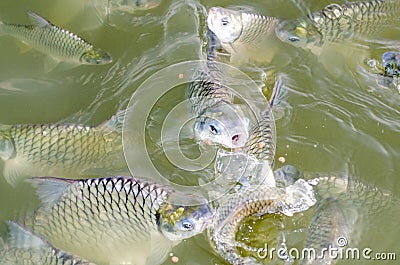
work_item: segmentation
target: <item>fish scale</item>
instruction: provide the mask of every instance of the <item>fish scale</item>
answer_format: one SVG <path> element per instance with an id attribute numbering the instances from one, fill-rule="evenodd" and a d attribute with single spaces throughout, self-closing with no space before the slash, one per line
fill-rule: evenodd
<path id="1" fill-rule="evenodd" d="M 159 263 L 165 258 L 172 246 L 182 240 L 202 232 L 213 213 L 204 198 L 193 198 L 195 204 L 191 206 L 172 205 L 169 199 L 174 198 L 181 198 L 182 194 L 173 190 L 169 187 L 159 185 L 139 178 L 122 177 L 115 177 L 75 180 L 46 177 L 42 178 L 34 178 L 30 180 L 37 189 L 37 193 L 42 202 L 41 206 L 26 223 L 33 231 L 46 237 L 53 245 L 81 256 L 95 262 L 118 264 L 126 262 L 135 262 L 135 264 L 155 264 L 155 262 L 146 263 L 147 258 L 156 259 Z M 185 196 L 186 202 L 192 201 L 189 196 Z"/>
<path id="2" fill-rule="evenodd" d="M 167 192 L 151 185 L 140 186 L 134 179 L 116 178 L 117 179 L 85 180 L 80 180 L 78 185 L 73 185 L 63 196 L 56 205 L 51 208 L 51 212 L 41 215 L 41 212 L 36 213 L 34 230 L 51 238 L 61 236 L 58 240 L 62 241 L 63 234 L 68 231 L 68 227 L 73 227 L 79 232 L 83 233 L 86 227 L 92 227 L 91 223 L 98 221 L 103 224 L 96 232 L 100 234 L 111 234 L 115 232 L 111 227 L 115 227 L 119 225 L 126 227 L 128 223 L 118 224 L 123 220 L 135 223 L 132 227 L 137 234 L 146 237 L 150 232 L 144 228 L 149 226 L 155 228 L 157 220 L 156 215 L 156 209 L 159 208 L 161 203 L 166 200 Z M 122 207 L 120 197 L 125 197 L 126 201 Z M 75 233 L 69 232 L 73 239 L 78 241 L 81 239 L 73 237 Z M 93 209 L 87 213 L 86 209 Z M 88 222 L 82 225 L 82 221 Z M 93 204 L 98 206 L 93 208 Z M 126 192 L 128 187 L 129 194 Z"/>
<path id="3" fill-rule="evenodd" d="M 239 247 L 249 251 L 258 251 L 242 243 L 236 241 L 236 233 L 240 225 L 246 217 L 255 215 L 260 216 L 266 214 L 278 214 L 293 215 L 293 213 L 306 210 L 315 203 L 314 193 L 311 186 L 303 180 L 298 180 L 296 183 L 286 189 L 263 185 L 247 187 L 234 194 L 231 194 L 225 201 L 221 203 L 216 211 L 213 223 L 210 227 L 208 236 L 219 254 L 232 264 L 256 264 L 254 259 L 249 257 L 242 257 L 237 248 Z"/>
<path id="4" fill-rule="evenodd" d="M 278 19 L 273 17 L 268 17 L 263 15 L 244 12 L 241 13 L 242 19 L 242 33 L 239 37 L 234 43 L 251 43 L 255 41 L 260 38 L 260 36 L 268 35 L 274 32 L 275 27 L 278 22 Z"/>
<path id="5" fill-rule="evenodd" d="M 345 40 L 351 38 L 355 34 L 370 34 L 377 30 L 378 26 L 388 19 L 397 17 L 400 13 L 400 6 L 393 0 L 368 0 L 370 1 L 349 2 L 341 5 L 335 4 L 331 4 L 325 7 L 322 11 L 314 12 L 306 17 L 293 20 L 280 22 L 276 29 L 276 34 L 281 40 L 292 43 L 295 45 L 305 45 L 309 44 L 322 45 L 326 40 L 329 41 Z"/>
<path id="6" fill-rule="evenodd" d="M 3 265 L 14 265 L 18 264 L 31 265 L 96 265 L 87 261 L 70 253 L 61 250 L 56 248 L 39 235 L 35 234 L 18 224 L 9 221 L 8 223 L 10 238 L 8 244 L 2 244 L 0 240 L 0 263 Z"/>
<path id="7" fill-rule="evenodd" d="M 19 177 L 38 175 L 51 174 L 64 176 L 76 172 L 83 174 L 88 170 L 87 174 L 96 170 L 120 170 L 126 167 L 125 159 L 123 155 L 122 142 L 122 133 L 116 129 L 99 126 L 87 126 L 67 124 L 26 124 L 22 125 L 2 126 L 0 133 L 0 153 L 5 162 L 4 175 L 9 183 L 15 183 Z"/>
<path id="8" fill-rule="evenodd" d="M 32 43 L 36 48 L 44 49 L 52 53 L 56 53 L 63 57 L 68 59 L 75 58 L 79 58 L 84 53 L 93 49 L 93 46 L 78 36 L 68 31 L 51 24 L 49 27 L 40 28 L 36 28 L 30 25 L 23 25 L 4 23 L 2 26 L 2 30 L 8 34 L 21 39 L 26 42 Z"/>

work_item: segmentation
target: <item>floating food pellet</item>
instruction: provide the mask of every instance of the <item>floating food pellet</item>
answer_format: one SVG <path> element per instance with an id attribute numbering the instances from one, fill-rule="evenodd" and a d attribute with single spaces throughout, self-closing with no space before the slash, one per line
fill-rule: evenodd
<path id="1" fill-rule="evenodd" d="M 264 147 L 265 147 L 266 143 L 265 145 L 265 142 L 258 142 L 257 145 L 259 149 L 260 147 L 260 149 Z"/>
<path id="2" fill-rule="evenodd" d="M 181 74 L 178 75 L 178 78 L 181 79 L 185 76 L 181 73 Z"/>
<path id="3" fill-rule="evenodd" d="M 208 139 L 203 142 L 207 145 L 212 145 L 212 141 L 209 139 Z"/>
<path id="4" fill-rule="evenodd" d="M 171 259 L 172 263 L 176 263 L 175 264 L 179 262 L 179 258 L 176 256 L 175 256 L 171 257 Z"/>
<path id="5" fill-rule="evenodd" d="M 282 156 L 278 158 L 278 161 L 283 164 L 283 162 L 284 164 L 286 160 L 284 156 L 283 158 Z"/>

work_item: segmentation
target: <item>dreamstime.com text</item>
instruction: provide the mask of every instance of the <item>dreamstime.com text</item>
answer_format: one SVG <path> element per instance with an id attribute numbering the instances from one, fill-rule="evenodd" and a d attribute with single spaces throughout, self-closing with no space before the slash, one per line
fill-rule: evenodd
<path id="1" fill-rule="evenodd" d="M 300 250 L 296 248 L 292 248 L 288 249 L 284 247 L 276 248 L 273 247 L 269 248 L 267 242 L 264 247 L 257 250 L 257 256 L 261 259 L 274 259 L 278 258 L 284 260 L 292 259 L 297 260 L 303 259 L 310 260 L 362 260 L 360 259 L 369 260 L 396 260 L 397 257 L 395 252 L 376 252 L 369 248 L 359 248 L 347 247 L 347 239 L 343 237 L 339 237 L 337 240 L 337 247 L 332 246 L 318 250 L 311 248 L 304 248 Z"/>

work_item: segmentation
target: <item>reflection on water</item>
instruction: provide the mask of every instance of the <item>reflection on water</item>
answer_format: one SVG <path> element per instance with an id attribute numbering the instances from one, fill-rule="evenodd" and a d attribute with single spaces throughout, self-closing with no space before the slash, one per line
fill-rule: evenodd
<path id="1" fill-rule="evenodd" d="M 148 76 L 172 64 L 189 60 L 204 59 L 207 10 L 213 6 L 229 7 L 234 5 L 266 15 L 277 16 L 284 19 L 295 19 L 308 13 L 320 10 L 331 2 L 310 0 L 305 2 L 275 0 L 268 2 L 258 0 L 251 3 L 247 1 L 181 1 L 163 0 L 154 8 L 129 12 L 119 10 L 106 16 L 99 15 L 96 4 L 102 1 L 13 1 L 7 0 L 0 3 L 0 18 L 5 21 L 27 23 L 26 10 L 36 11 L 56 24 L 67 28 L 110 53 L 114 60 L 112 64 L 93 67 L 85 66 L 66 68 L 60 65 L 48 73 L 44 72 L 44 55 L 34 50 L 23 52 L 14 39 L 6 35 L 1 36 L 0 87 L 0 124 L 33 124 L 62 122 L 97 125 L 128 105 L 132 94 Z M 271 73 L 282 74 L 284 91 L 276 110 L 282 117 L 276 121 L 277 148 L 275 157 L 284 157 L 287 163 L 293 165 L 301 171 L 314 172 L 350 172 L 352 176 L 400 197 L 400 180 L 396 173 L 400 171 L 400 165 L 397 161 L 400 154 L 400 143 L 398 139 L 400 111 L 399 106 L 400 95 L 396 87 L 383 85 L 377 75 L 369 71 L 366 60 L 372 58 L 379 59 L 384 52 L 398 50 L 400 26 L 396 17 L 359 38 L 324 44 L 317 53 L 280 42 L 270 43 L 275 47 L 264 47 L 260 53 L 274 52 L 271 61 L 257 68 L 252 62 L 237 66 L 254 79 L 257 84 L 270 83 L 261 79 Z M 387 210 L 358 227 L 360 231 L 360 246 L 383 252 L 394 252 L 400 248 L 396 235 L 400 232 L 393 219 L 400 217 L 400 212 Z M 24 182 L 13 188 L 9 186 L 2 175 L 0 179 L 0 235 L 6 235 L 4 220 L 19 220 L 39 204 L 32 188 Z M 224 264 L 212 250 L 202 235 L 182 242 L 173 251 L 182 264 Z M 158 135 L 153 134 L 155 141 L 149 141 L 150 147 L 161 171 L 168 172 L 179 182 L 194 185 L 211 178 L 213 169 L 191 173 L 194 179 L 187 180 L 185 172 L 170 167 L 156 151 L 160 147 Z M 183 99 L 182 89 L 176 89 L 160 103 L 161 110 L 170 108 L 179 99 Z M 199 150 L 194 141 L 184 140 L 182 144 L 188 157 L 197 157 Z M 310 216 L 300 214 L 290 221 L 306 226 Z M 160 116 L 155 115 L 148 117 L 152 120 L 150 134 L 162 126 L 157 120 Z M 365 260 L 356 261 L 344 260 L 340 264 L 366 264 Z M 291 240 L 300 242 L 303 237 L 296 234 Z M 380 261 L 379 264 L 394 264 L 389 261 Z M 169 258 L 164 264 L 172 264 Z"/>

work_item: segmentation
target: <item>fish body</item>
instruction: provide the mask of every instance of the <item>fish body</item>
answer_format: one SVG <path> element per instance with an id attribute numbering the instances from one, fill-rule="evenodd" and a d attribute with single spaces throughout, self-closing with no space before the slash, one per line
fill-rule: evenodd
<path id="1" fill-rule="evenodd" d="M 271 50 L 274 46 L 270 44 L 275 40 L 274 29 L 278 22 L 277 18 L 262 15 L 249 12 L 235 10 L 219 7 L 212 7 L 209 11 L 207 21 L 208 26 L 211 31 L 213 31 L 220 41 L 223 48 L 235 57 L 248 57 L 253 61 L 265 61 L 271 59 Z M 269 50 L 266 49 L 268 46 Z M 231 59 L 231 61 L 236 59 Z"/>
<path id="2" fill-rule="evenodd" d="M 261 216 L 267 214 L 284 214 L 290 216 L 294 213 L 304 211 L 315 204 L 314 194 L 311 186 L 303 180 L 299 180 L 286 188 L 280 188 L 263 185 L 259 186 L 251 186 L 240 190 L 236 193 L 232 194 L 222 203 L 221 203 L 216 211 L 212 227 L 210 225 L 209 237 L 217 252 L 229 262 L 232 264 L 245 264 L 255 262 L 253 258 L 240 256 L 237 246 L 251 251 L 257 251 L 236 241 L 236 233 L 241 222 L 247 217 L 256 215 Z"/>
<path id="3" fill-rule="evenodd" d="M 73 174 L 94 174 L 106 170 L 122 170 L 126 168 L 126 164 L 122 147 L 122 131 L 116 127 L 112 129 L 112 118 L 109 122 L 96 127 L 70 124 L 42 124 L 2 126 L 0 133 L 0 155 L 4 162 L 3 175 L 9 183 L 14 184 L 22 177 L 31 176 L 40 176 L 52 174 L 59 176 L 67 176 Z"/>
<path id="4" fill-rule="evenodd" d="M 345 246 L 345 240 L 351 239 L 351 234 L 355 227 L 354 226 L 358 216 L 356 211 L 354 205 L 342 203 L 337 199 L 333 197 L 326 197 L 319 202 L 317 207 L 314 212 L 308 231 L 306 239 L 304 243 L 304 248 L 316 251 L 314 252 L 309 252 L 307 256 L 303 257 L 299 264 L 320 265 L 336 264 L 335 256 L 329 253 L 330 249 L 339 249 Z"/>
<path id="5" fill-rule="evenodd" d="M 57 249 L 40 236 L 33 233 L 27 229 L 13 222 L 8 222 L 8 225 L 10 233 L 10 240 L 1 247 L 0 248 L 0 264 L 5 265 L 80 265 L 96 265 L 87 261 L 70 253 Z"/>
<path id="6" fill-rule="evenodd" d="M 394 15 L 399 14 L 400 10 L 396 1 L 388 0 L 368 0 L 370 1 L 349 2 L 342 5 L 334 4 L 327 5 L 322 11 L 312 13 L 306 17 L 294 20 L 282 21 L 275 28 L 277 37 L 283 41 L 296 46 L 309 48 L 315 46 L 320 46 L 326 41 L 332 42 L 351 38 L 356 32 L 363 33 L 367 33 L 371 30 L 373 25 L 383 21 Z"/>
<path id="7" fill-rule="evenodd" d="M 196 201 L 196 205 L 192 206 L 174 205 L 169 201 L 176 196 L 183 196 L 168 187 L 158 185 L 148 181 L 130 177 L 109 177 L 91 179 L 75 180 L 48 178 L 35 178 L 31 180 L 42 203 L 30 222 L 34 231 L 46 237 L 53 245 L 71 252 L 97 263 L 128 264 L 159 264 L 165 259 L 171 248 L 181 240 L 195 235 L 202 232 L 212 215 L 212 211 L 204 201 Z M 187 194 L 186 201 L 190 201 Z"/>
<path id="8" fill-rule="evenodd" d="M 199 70 L 194 79 L 188 86 L 186 90 L 186 96 L 190 101 L 192 108 L 192 112 L 195 116 L 194 133 L 196 138 L 201 141 L 208 143 L 220 144 L 228 148 L 236 148 L 241 147 L 246 143 L 248 136 L 248 131 L 249 121 L 238 105 L 233 103 L 234 97 L 233 93 L 221 80 L 223 79 L 216 77 L 220 73 L 214 74 L 219 69 L 212 67 L 207 71 Z"/>
<path id="9" fill-rule="evenodd" d="M 112 58 L 109 54 L 94 46 L 75 34 L 52 24 L 52 23 L 39 15 L 31 11 L 28 11 L 28 15 L 33 23 L 32 25 L 27 25 L 11 24 L 3 22 L 0 23 L 0 33 L 10 35 L 33 47 L 41 52 L 52 56 L 55 60 L 62 61 L 67 61 L 82 64 L 92 64 L 90 65 L 106 64 L 111 62 Z"/>

